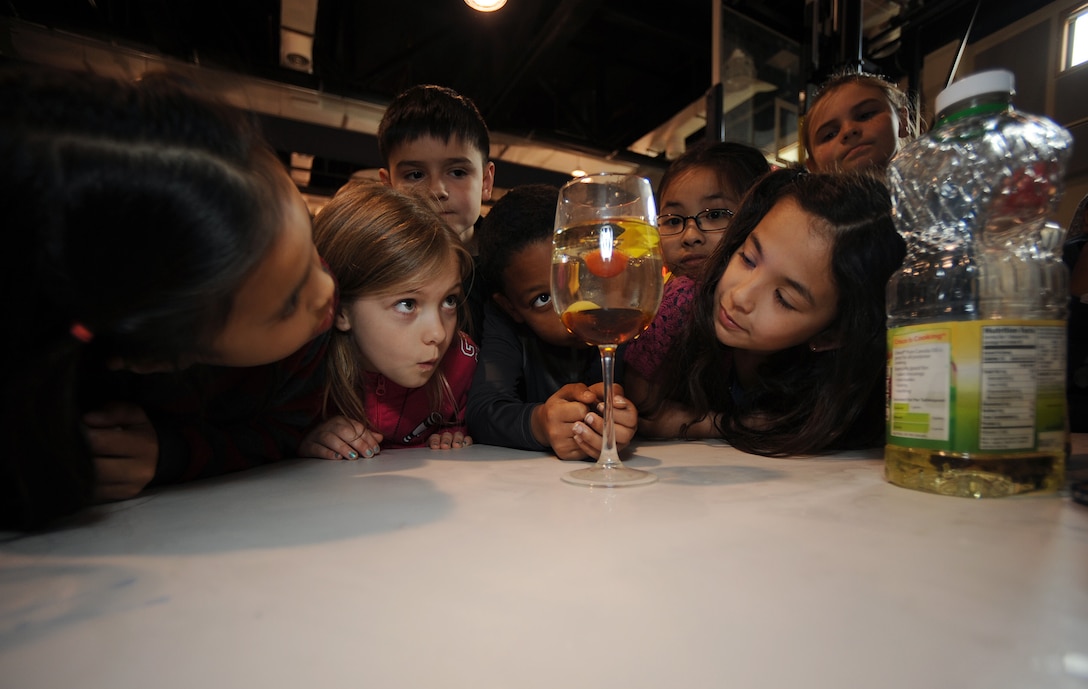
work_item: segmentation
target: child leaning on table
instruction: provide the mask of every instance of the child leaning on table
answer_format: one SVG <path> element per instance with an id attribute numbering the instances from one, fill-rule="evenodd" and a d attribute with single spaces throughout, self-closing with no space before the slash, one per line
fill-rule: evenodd
<path id="1" fill-rule="evenodd" d="M 904 243 L 891 222 L 888 189 L 870 174 L 810 174 L 797 168 L 771 172 L 749 191 L 725 237 L 708 263 L 687 314 L 669 327 L 645 333 L 659 341 L 639 353 L 667 352 L 663 362 L 629 355 L 627 362 L 628 395 L 648 413 L 640 422 L 640 431 L 653 437 L 722 437 L 744 452 L 780 456 L 875 445 L 883 438 L 885 362 L 885 283 L 904 258 Z"/>
<path id="2" fill-rule="evenodd" d="M 0 358 L 0 437 L 0 528 L 34 529 L 97 501 L 133 498 L 147 486 L 195 479 L 246 468 L 296 453 L 298 442 L 320 408 L 321 365 L 334 306 L 334 285 L 313 245 L 309 211 L 280 161 L 249 118 L 178 75 L 146 74 L 138 82 L 115 80 L 93 74 L 13 66 L 0 72 L 0 197 L 5 216 L 4 268 L 0 272 L 8 331 Z"/>
<path id="3" fill-rule="evenodd" d="M 386 448 L 428 445 L 432 449 L 458 448 L 472 444 L 463 424 L 466 395 L 476 364 L 476 345 L 459 327 L 464 303 L 462 284 L 470 276 L 472 259 L 448 224 L 426 202 L 376 183 L 349 183 L 319 212 L 314 221 L 314 241 L 338 282 L 340 301 L 328 354 L 325 421 L 307 435 L 300 446 L 301 455 L 331 459 L 371 457 Z"/>
<path id="4" fill-rule="evenodd" d="M 597 412 L 602 409 L 603 389 L 599 350 L 579 340 L 566 329 L 553 307 L 550 290 L 552 234 L 559 189 L 546 185 L 524 185 L 512 189 L 495 204 L 479 229 L 480 263 L 484 281 L 494 291 L 485 307 L 485 322 L 479 364 L 468 398 L 468 426 L 477 442 L 529 450 L 551 450 L 561 459 L 584 459 L 599 455 L 603 420 Z M 616 386 L 615 413 L 617 446 L 625 447 L 634 435 L 638 410 L 622 397 L 622 387 Z"/>

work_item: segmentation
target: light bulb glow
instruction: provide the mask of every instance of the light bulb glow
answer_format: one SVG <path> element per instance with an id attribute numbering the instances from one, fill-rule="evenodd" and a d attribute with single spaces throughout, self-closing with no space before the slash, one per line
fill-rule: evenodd
<path id="1" fill-rule="evenodd" d="M 465 0 L 465 3 L 472 9 L 482 12 L 492 12 L 501 8 L 505 5 L 507 0 Z"/>

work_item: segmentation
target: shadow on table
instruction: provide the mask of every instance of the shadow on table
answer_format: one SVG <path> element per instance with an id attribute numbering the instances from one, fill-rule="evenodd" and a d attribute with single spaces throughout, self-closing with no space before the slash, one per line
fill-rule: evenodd
<path id="1" fill-rule="evenodd" d="M 653 469 L 660 482 L 675 485 L 702 486 L 716 486 L 763 482 L 780 478 L 785 474 L 776 470 L 762 467 L 748 466 L 725 465 L 721 466 L 675 466 Z"/>
<path id="2" fill-rule="evenodd" d="M 236 474 L 159 489 L 132 500 L 102 506 L 58 529 L 0 542 L 0 553 L 71 556 L 124 555 L 185 555 L 302 546 L 408 529 L 440 519 L 451 510 L 452 500 L 426 479 L 401 474 L 375 463 L 326 463 L 319 460 L 290 460 Z"/>

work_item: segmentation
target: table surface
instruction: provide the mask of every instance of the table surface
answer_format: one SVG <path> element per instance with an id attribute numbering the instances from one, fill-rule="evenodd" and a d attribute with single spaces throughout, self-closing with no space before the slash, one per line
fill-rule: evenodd
<path id="1" fill-rule="evenodd" d="M 13 688 L 240 687 L 731 687 L 1032 688 L 1088 686 L 1088 509 L 1061 495 L 976 501 L 908 491 L 884 482 L 879 451 L 814 458 L 771 459 L 747 455 L 718 443 L 641 443 L 629 464 L 654 471 L 661 479 L 650 486 L 606 489 L 569 486 L 558 477 L 577 466 L 538 454 L 481 445 L 460 451 L 396 450 L 359 462 L 290 461 L 222 478 L 168 489 L 106 508 L 89 524 L 0 542 L 0 686 Z M 1074 475 L 1088 465 L 1088 442 L 1079 437 L 1070 465 Z"/>

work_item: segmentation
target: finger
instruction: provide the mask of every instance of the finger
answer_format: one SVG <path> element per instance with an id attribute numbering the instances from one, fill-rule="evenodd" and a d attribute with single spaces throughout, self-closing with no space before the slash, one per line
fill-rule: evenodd
<path id="1" fill-rule="evenodd" d="M 154 478 L 155 463 L 142 461 L 138 458 L 124 458 L 94 457 L 95 473 L 94 497 L 98 500 L 119 500 L 134 497 Z"/>
<path id="2" fill-rule="evenodd" d="M 149 423 L 149 419 L 142 408 L 135 405 L 120 403 L 112 403 L 101 408 L 85 413 L 82 418 L 83 423 L 89 427 L 103 428 L 107 427 L 139 425 Z"/>
<path id="3" fill-rule="evenodd" d="M 603 443 L 601 436 L 592 428 L 583 422 L 580 422 L 573 425 L 573 438 L 578 446 L 589 455 L 599 454 L 601 448 Z"/>
<path id="4" fill-rule="evenodd" d="M 91 428 L 85 429 L 85 436 L 93 455 L 103 457 L 122 458 L 157 457 L 158 451 L 156 438 L 146 431 L 141 431 L 135 426 L 127 427 Z"/>
<path id="5" fill-rule="evenodd" d="M 304 457 L 329 460 L 338 460 L 343 458 L 341 454 L 323 442 L 313 441 L 305 441 L 300 446 L 300 455 Z"/>
<path id="6" fill-rule="evenodd" d="M 111 426 L 107 428 L 99 428 L 91 427 L 86 429 L 85 436 L 89 447 L 93 455 L 101 457 L 118 457 L 125 456 L 124 448 L 125 444 L 124 431 L 120 428 Z"/>

